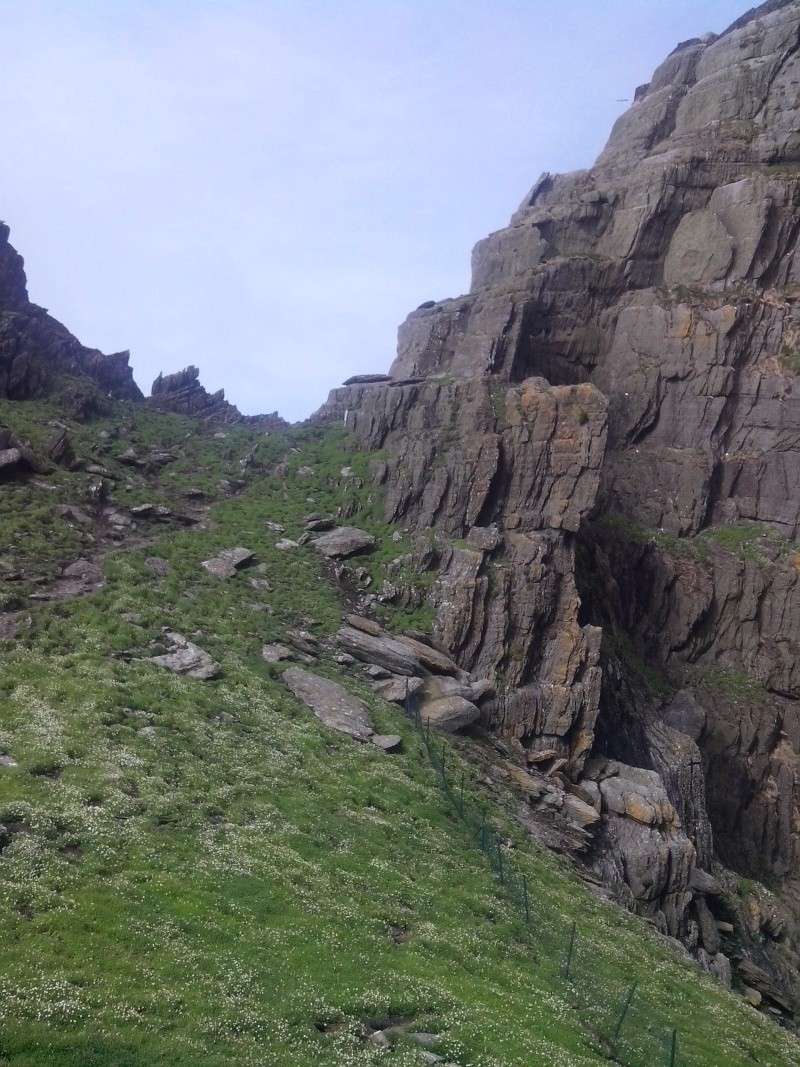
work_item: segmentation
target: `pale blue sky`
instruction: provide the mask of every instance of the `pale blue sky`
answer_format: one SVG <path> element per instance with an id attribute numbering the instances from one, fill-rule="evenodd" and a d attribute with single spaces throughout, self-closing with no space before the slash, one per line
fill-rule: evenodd
<path id="1" fill-rule="evenodd" d="M 88 344 L 109 351 L 130 347 L 136 378 L 146 392 L 156 374 L 196 363 L 208 388 L 225 387 L 228 397 L 248 413 L 275 409 L 294 419 L 306 416 L 345 376 L 389 368 L 398 324 L 421 301 L 455 295 L 467 289 L 470 248 L 482 235 L 503 225 L 541 170 L 563 171 L 592 164 L 626 99 L 679 40 L 724 28 L 749 6 L 746 0 L 425 0 L 160 0 L 7 3 L 1 0 L 3 51 L 0 121 L 4 143 L 0 214 L 12 227 L 12 241 L 26 258 L 30 293 Z"/>

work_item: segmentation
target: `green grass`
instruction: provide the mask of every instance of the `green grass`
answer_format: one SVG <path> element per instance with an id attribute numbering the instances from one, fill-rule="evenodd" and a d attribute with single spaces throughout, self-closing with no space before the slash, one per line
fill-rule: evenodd
<path id="1" fill-rule="evenodd" d="M 782 1067 L 797 1062 L 797 1045 L 787 1035 L 684 962 L 644 922 L 590 896 L 567 866 L 529 843 L 498 806 L 489 815 L 512 843 L 515 862 L 528 876 L 535 916 L 552 937 L 579 923 L 578 971 L 597 991 L 593 1014 L 559 976 L 560 959 L 537 949 L 473 841 L 445 802 L 415 733 L 398 710 L 377 700 L 355 672 L 342 680 L 370 703 L 377 729 L 403 735 L 404 752 L 390 756 L 324 730 L 260 658 L 260 645 L 299 625 L 324 638 L 337 627 L 344 605 L 312 547 L 281 553 L 264 520 L 278 521 L 296 538 L 306 512 L 347 508 L 352 522 L 375 531 L 381 543 L 366 565 L 377 575 L 410 546 L 391 542 L 379 499 L 366 476 L 371 457 L 357 456 L 339 431 L 308 430 L 260 440 L 264 463 L 242 495 L 217 502 L 207 530 L 167 531 L 157 544 L 106 559 L 107 588 L 87 599 L 37 608 L 32 630 L 4 650 L 0 687 L 0 750 L 14 755 L 19 767 L 0 770 L 0 822 L 6 829 L 0 864 L 3 946 L 0 968 L 0 1063 L 22 1067 L 53 1067 L 256 1064 L 269 1067 L 422 1066 L 422 1051 L 405 1040 L 386 1052 L 362 1040 L 361 1022 L 398 1015 L 442 1036 L 436 1051 L 463 1067 L 600 1064 L 593 1027 L 613 1016 L 628 983 L 638 980 L 643 1013 L 636 1026 L 679 1027 L 685 1064 Z M 214 485 L 258 438 L 246 429 L 219 440 L 179 419 L 138 413 L 130 432 L 138 446 L 181 447 L 177 464 L 136 490 L 171 498 L 186 484 Z M 221 679 L 203 683 L 175 677 L 142 661 L 166 625 L 192 637 L 223 665 Z M 247 569 L 226 583 L 210 577 L 199 564 L 220 547 L 252 548 L 272 590 L 254 590 Z M 143 568 L 146 555 L 160 555 L 172 564 L 168 578 L 156 579 Z M 641 1063 L 652 1043 L 634 1028 L 630 1062 Z M 289 473 L 271 478 L 267 469 L 290 446 Z M 97 448 L 99 423 L 83 427 L 86 451 Z M 336 676 L 336 665 L 326 652 L 318 669 Z M 471 773 L 452 744 L 451 765 Z M 102 460 L 113 464 L 119 441 L 112 441 Z M 352 466 L 361 484 L 341 475 L 341 466 Z M 79 476 L 63 473 L 66 493 Z"/>

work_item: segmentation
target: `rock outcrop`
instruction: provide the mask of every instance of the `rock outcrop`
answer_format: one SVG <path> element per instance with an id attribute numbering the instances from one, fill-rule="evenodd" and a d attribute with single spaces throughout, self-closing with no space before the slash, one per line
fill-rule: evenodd
<path id="1" fill-rule="evenodd" d="M 88 379 L 101 397 L 109 395 L 125 399 L 141 399 L 141 394 L 132 377 L 128 351 L 107 355 L 81 345 L 64 326 L 49 315 L 46 310 L 29 301 L 23 259 L 9 243 L 9 228 L 0 222 L 0 398 L 23 400 L 47 395 L 57 391 L 67 396 L 76 389 L 71 379 Z M 86 404 L 88 398 L 75 396 L 76 405 Z"/>
<path id="2" fill-rule="evenodd" d="M 148 403 L 157 410 L 196 417 L 211 422 L 226 424 L 257 424 L 267 430 L 285 429 L 288 424 L 276 412 L 254 416 L 245 416 L 233 405 L 226 400 L 224 390 L 209 393 L 199 380 L 199 369 L 193 364 L 182 370 L 168 375 L 160 374 L 153 383 Z"/>
<path id="3" fill-rule="evenodd" d="M 786 989 L 800 954 L 800 757 L 798 588 L 800 516 L 800 225 L 800 4 L 795 0 L 769 0 L 727 29 L 679 44 L 636 95 L 592 169 L 538 178 L 507 226 L 474 247 L 470 293 L 419 307 L 402 324 L 390 379 L 365 375 L 334 391 L 317 418 L 343 420 L 363 448 L 381 452 L 373 473 L 385 491 L 386 519 L 420 532 L 413 562 L 437 571 L 430 598 L 436 613 L 434 637 L 475 678 L 492 679 L 498 695 L 480 706 L 483 725 L 521 743 L 529 761 L 551 753 L 569 781 L 585 783 L 589 755 L 615 761 L 597 782 L 603 811 L 596 833 L 600 870 L 639 908 L 685 942 L 720 980 L 731 981 L 730 951 L 754 956 Z M 770 880 L 794 931 L 777 949 L 744 933 L 733 947 L 720 942 L 716 898 L 696 886 L 705 869 L 721 862 L 739 875 Z"/>

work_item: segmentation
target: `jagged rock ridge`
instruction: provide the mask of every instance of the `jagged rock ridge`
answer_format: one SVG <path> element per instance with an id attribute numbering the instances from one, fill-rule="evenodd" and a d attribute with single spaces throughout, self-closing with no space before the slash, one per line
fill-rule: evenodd
<path id="1" fill-rule="evenodd" d="M 718 922 L 728 923 L 702 869 L 721 862 L 738 874 L 770 881 L 792 935 L 771 936 L 766 918 L 742 920 L 742 950 L 787 987 L 795 981 L 800 923 L 800 752 L 797 535 L 800 531 L 800 306 L 800 132 L 800 2 L 774 0 L 743 15 L 725 33 L 687 40 L 667 58 L 619 121 L 593 169 L 562 175 L 542 174 L 506 227 L 479 242 L 473 253 L 471 291 L 463 297 L 422 305 L 402 324 L 390 381 L 357 382 L 333 392 L 320 418 L 343 418 L 363 444 L 389 455 L 374 472 L 387 488 L 387 519 L 432 531 L 417 560 L 439 570 L 433 593 L 437 637 L 467 669 L 494 676 L 501 696 L 487 712 L 484 724 L 521 742 L 525 759 L 554 746 L 573 785 L 599 774 L 605 814 L 598 832 L 598 868 L 625 887 L 633 903 L 695 951 L 701 963 L 727 981 L 731 965 L 720 949 Z M 592 761 L 600 756 L 618 761 L 609 776 L 631 784 L 612 789 Z M 648 671 L 665 675 L 666 690 L 645 683 Z M 753 533 L 747 553 L 734 550 L 744 530 Z M 649 806 L 618 800 L 651 791 Z M 668 791 L 671 815 L 655 794 Z"/>
<path id="2" fill-rule="evenodd" d="M 81 345 L 64 326 L 51 317 L 45 310 L 29 301 L 23 259 L 9 243 L 9 228 L 0 222 L 0 397 L 18 400 L 50 394 L 57 386 L 63 387 L 65 379 L 82 378 L 90 380 L 102 394 L 126 399 L 141 400 L 141 394 L 132 377 L 128 351 L 107 355 Z"/>

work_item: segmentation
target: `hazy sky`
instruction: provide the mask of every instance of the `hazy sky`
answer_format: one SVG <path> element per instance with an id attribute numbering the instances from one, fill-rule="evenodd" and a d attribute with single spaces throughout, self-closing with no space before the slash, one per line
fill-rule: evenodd
<path id="1" fill-rule="evenodd" d="M 333 386 L 352 373 L 386 370 L 393 356 L 397 324 L 421 301 L 460 294 L 468 287 L 469 252 L 477 239 L 502 226 L 542 170 L 564 171 L 590 165 L 634 90 L 679 40 L 724 28 L 750 5 L 744 0 L 321 0 L 72 0 L 0 2 L 3 44 L 0 122 L 4 141 L 0 209 L 26 262 L 30 293 L 87 344 L 108 351 L 130 348 L 136 379 L 146 392 L 157 373 L 197 363 L 207 388 L 225 387 L 228 397 L 247 413 L 276 409 L 293 420 L 309 414 Z"/>

